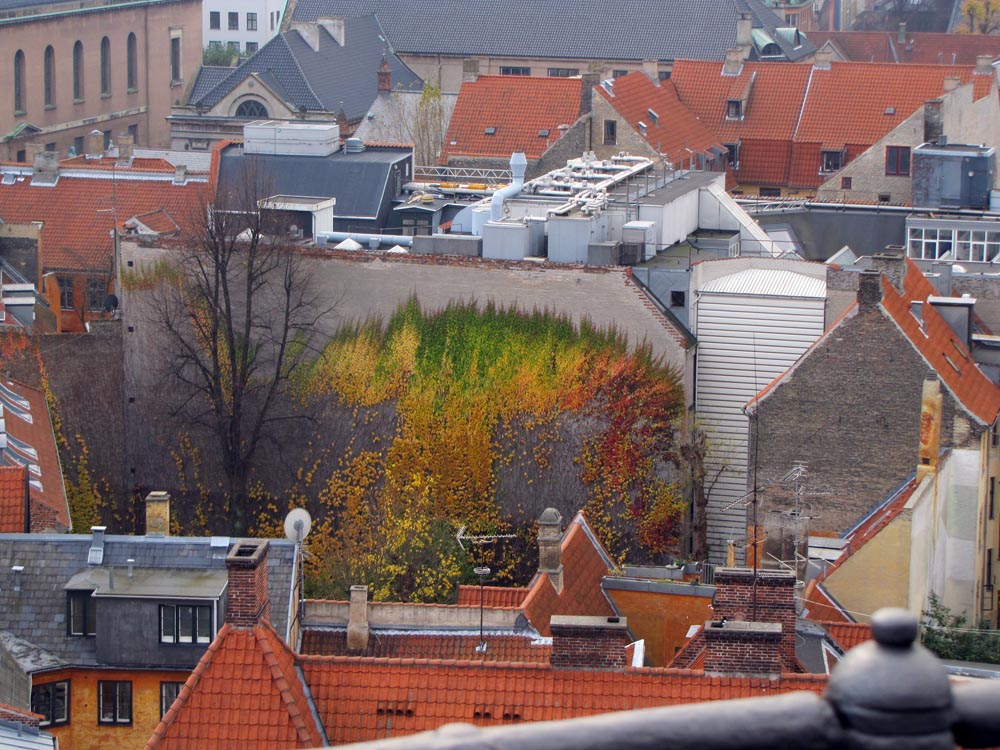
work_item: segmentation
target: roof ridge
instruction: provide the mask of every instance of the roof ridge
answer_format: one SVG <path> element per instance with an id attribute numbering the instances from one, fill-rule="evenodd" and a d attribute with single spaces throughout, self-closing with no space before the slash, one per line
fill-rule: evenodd
<path id="1" fill-rule="evenodd" d="M 157 747 L 162 740 L 167 730 L 177 718 L 180 709 L 187 703 L 193 691 L 200 681 L 206 669 L 210 665 L 232 627 L 230 623 L 224 623 L 217 633 L 194 669 L 179 691 L 178 696 L 159 722 L 145 746 L 145 750 L 152 750 Z"/>
<path id="2" fill-rule="evenodd" d="M 327 104 L 321 99 L 313 88 L 309 80 L 301 66 L 300 62 L 294 50 L 284 37 L 285 33 L 293 33 L 293 29 L 288 31 L 284 32 L 278 36 L 281 36 L 300 76 L 310 94 L 318 105 L 322 108 L 326 108 Z M 325 33 L 329 36 L 331 41 L 335 41 L 330 33 L 325 26 L 320 26 L 319 30 Z M 313 54 L 318 54 L 318 50 L 313 50 L 309 47 Z M 350 37 L 345 34 L 345 48 L 346 46 L 346 39 Z M 281 84 L 283 89 L 288 89 L 285 85 Z M 321 33 L 319 39 L 323 38 Z M 318 42 L 318 46 L 322 42 Z"/>
<path id="3" fill-rule="evenodd" d="M 311 735 L 303 715 L 302 709 L 298 704 L 292 691 L 291 680 L 298 680 L 298 674 L 291 678 L 286 675 L 275 651 L 275 645 L 272 639 L 278 638 L 278 649 L 286 651 L 286 655 L 292 659 L 294 668 L 295 655 L 281 640 L 274 628 L 266 621 L 253 627 L 253 631 L 256 643 L 272 675 L 272 681 L 277 689 L 301 741 L 310 745 L 314 739 Z M 305 684 L 303 680 L 302 685 L 304 690 Z"/>

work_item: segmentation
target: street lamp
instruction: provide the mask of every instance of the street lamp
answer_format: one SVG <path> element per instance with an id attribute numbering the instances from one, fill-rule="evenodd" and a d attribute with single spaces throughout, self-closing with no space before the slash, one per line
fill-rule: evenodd
<path id="1" fill-rule="evenodd" d="M 487 646 L 484 637 L 484 582 L 486 578 L 491 573 L 491 569 L 487 566 L 476 566 L 473 572 L 479 577 L 480 595 L 480 640 L 475 650 L 478 653 L 486 654 Z"/>

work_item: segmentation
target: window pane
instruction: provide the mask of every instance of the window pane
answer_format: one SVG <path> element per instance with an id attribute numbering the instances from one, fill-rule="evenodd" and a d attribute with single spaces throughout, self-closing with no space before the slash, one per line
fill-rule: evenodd
<path id="1" fill-rule="evenodd" d="M 83 598 L 85 617 L 85 629 L 86 635 L 91 636 L 96 634 L 96 599 L 87 592 L 83 594 Z"/>
<path id="2" fill-rule="evenodd" d="M 160 686 L 161 696 L 161 719 L 176 699 L 183 683 L 177 682 L 161 682 Z"/>
<path id="3" fill-rule="evenodd" d="M 115 709 L 116 699 L 115 682 L 102 682 L 99 682 L 99 720 L 102 722 L 109 722 L 113 723 L 115 720 Z"/>
<path id="4" fill-rule="evenodd" d="M 131 722 L 132 694 L 131 688 L 132 688 L 131 682 L 117 682 L 117 719 L 118 723 L 127 723 Z"/>
<path id="5" fill-rule="evenodd" d="M 161 625 L 161 642 L 170 643 L 175 642 L 176 634 L 175 620 L 176 616 L 175 611 L 175 607 L 170 605 L 165 605 L 160 607 Z"/>
<path id="6" fill-rule="evenodd" d="M 193 628 L 194 608 L 190 606 L 178 606 L 178 642 L 187 643 L 192 642 L 193 634 Z"/>
<path id="7" fill-rule="evenodd" d="M 52 723 L 65 723 L 68 719 L 68 690 L 69 684 L 66 682 L 60 682 L 52 685 Z"/>
<path id="8" fill-rule="evenodd" d="M 207 643 L 211 641 L 212 635 L 212 619 L 210 606 L 199 606 L 196 608 L 197 616 L 197 642 L 202 643 Z"/>
<path id="9" fill-rule="evenodd" d="M 43 726 L 50 724 L 52 720 L 52 709 L 51 700 L 52 694 L 51 685 L 41 685 L 33 687 L 31 695 L 31 711 L 46 717 L 39 723 Z"/>

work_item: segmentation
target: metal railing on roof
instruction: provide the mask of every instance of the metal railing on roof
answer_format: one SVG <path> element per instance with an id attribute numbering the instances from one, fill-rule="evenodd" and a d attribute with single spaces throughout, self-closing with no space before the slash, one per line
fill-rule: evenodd
<path id="1" fill-rule="evenodd" d="M 915 642 L 918 630 L 917 620 L 905 610 L 887 609 L 874 614 L 872 625 L 875 641 L 862 644 L 848 653 L 834 671 L 822 696 L 804 692 L 772 697 L 742 699 L 605 714 L 577 719 L 482 728 L 466 724 L 452 724 L 430 732 L 345 746 L 356 749 L 415 750 L 628 750 L 725 748 L 729 750 L 771 750 L 789 748 L 820 750 L 886 750 L 890 748 L 918 748 L 922 750 L 950 750 L 955 747 L 979 748 L 1000 746 L 1000 681 L 979 680 L 951 683 L 942 663 Z"/>
<path id="2" fill-rule="evenodd" d="M 421 182 L 485 183 L 491 185 L 505 184 L 511 181 L 512 177 L 510 169 L 467 168 L 462 167 L 427 165 L 414 165 L 414 181 Z"/>

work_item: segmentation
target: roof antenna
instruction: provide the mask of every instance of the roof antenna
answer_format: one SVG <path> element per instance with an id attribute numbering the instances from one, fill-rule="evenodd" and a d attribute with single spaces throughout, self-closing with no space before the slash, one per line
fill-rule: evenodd
<path id="1" fill-rule="evenodd" d="M 476 654 L 484 654 L 488 651 L 484 635 L 484 581 L 491 573 L 491 568 L 483 564 L 482 548 L 486 545 L 493 544 L 498 540 L 515 538 L 515 534 L 471 535 L 466 535 L 467 526 L 462 524 L 456 534 L 456 540 L 463 551 L 468 551 L 462 542 L 468 542 L 479 550 L 479 564 L 472 570 L 479 579 L 480 599 L 480 635 L 479 642 L 475 649 Z"/>

